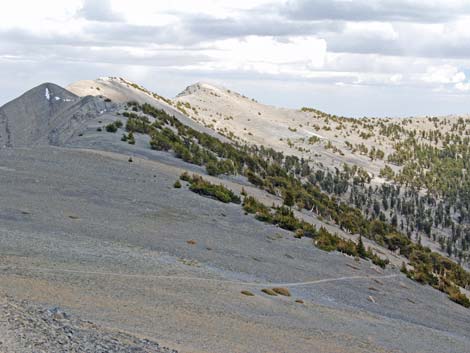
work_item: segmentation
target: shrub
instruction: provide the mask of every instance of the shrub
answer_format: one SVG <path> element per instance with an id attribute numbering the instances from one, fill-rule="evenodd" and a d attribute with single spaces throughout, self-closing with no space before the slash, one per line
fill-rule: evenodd
<path id="1" fill-rule="evenodd" d="M 213 161 L 209 161 L 206 165 L 206 170 L 209 175 L 213 176 L 217 176 L 220 174 L 221 174 L 219 169 L 218 166 L 217 162 Z"/>
<path id="2" fill-rule="evenodd" d="M 330 233 L 323 227 L 321 227 L 316 238 L 315 237 L 315 242 L 316 246 L 322 250 L 329 252 L 336 250 L 337 248 L 338 243 L 339 239 Z"/>
<path id="3" fill-rule="evenodd" d="M 151 148 L 154 150 L 164 151 L 168 151 L 172 148 L 172 144 L 170 139 L 162 133 L 157 132 L 152 135 L 152 137 L 150 143 Z"/>
<path id="4" fill-rule="evenodd" d="M 300 228 L 300 223 L 298 219 L 294 217 L 294 215 L 292 211 L 286 207 L 281 207 L 276 210 L 276 212 L 274 215 L 274 223 L 278 225 L 280 228 L 285 229 L 290 231 L 294 231 L 299 228 Z"/>
<path id="5" fill-rule="evenodd" d="M 125 112 L 126 113 L 122 114 L 128 118 L 126 125 L 126 130 L 129 132 L 137 132 L 139 133 L 146 134 L 150 132 L 150 122 L 147 117 L 138 115 L 133 113 L 129 113 Z"/>
<path id="6" fill-rule="evenodd" d="M 246 177 L 247 177 L 249 182 L 254 185 L 260 187 L 264 187 L 264 183 L 263 179 L 259 177 L 256 173 L 250 170 L 249 169 L 246 173 Z"/>
<path id="7" fill-rule="evenodd" d="M 129 132 L 127 139 L 127 142 L 132 145 L 135 145 L 136 142 L 135 139 L 133 132 L 131 132 L 133 131 Z"/>
<path id="8" fill-rule="evenodd" d="M 182 186 L 179 180 L 176 180 L 173 186 L 178 189 L 182 187 Z"/>
<path id="9" fill-rule="evenodd" d="M 468 297 L 457 289 L 458 290 L 454 291 L 450 294 L 449 293 L 449 298 L 453 301 L 467 308 L 470 308 L 470 301 Z"/>
<path id="10" fill-rule="evenodd" d="M 180 179 L 184 181 L 189 182 L 191 181 L 191 177 L 188 172 L 184 172 L 180 175 Z"/>
<path id="11" fill-rule="evenodd" d="M 106 130 L 106 131 L 111 133 L 115 133 L 117 132 L 117 128 L 115 124 L 116 123 L 111 123 L 105 126 Z"/>
<path id="12" fill-rule="evenodd" d="M 260 210 L 264 211 L 269 212 L 269 209 L 263 204 L 257 201 L 254 197 L 250 196 L 246 196 L 243 203 L 243 207 L 245 211 L 249 213 L 254 214 Z"/>
<path id="13" fill-rule="evenodd" d="M 231 203 L 229 202 L 240 204 L 241 200 L 238 195 L 234 194 L 232 190 L 228 189 L 221 184 L 217 185 L 212 184 L 201 177 L 196 175 L 192 175 L 194 176 L 188 180 L 190 184 L 190 190 L 201 195 L 211 197 L 225 203 Z"/>

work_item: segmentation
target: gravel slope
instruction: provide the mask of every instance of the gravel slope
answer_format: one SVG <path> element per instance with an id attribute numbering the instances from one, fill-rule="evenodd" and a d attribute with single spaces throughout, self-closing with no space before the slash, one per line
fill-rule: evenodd
<path id="1" fill-rule="evenodd" d="M 450 301 L 439 292 L 412 282 L 393 269 L 382 273 L 367 262 L 357 263 L 351 258 L 335 253 L 325 253 L 315 248 L 308 239 L 298 240 L 276 227 L 266 226 L 243 213 L 240 206 L 223 204 L 194 194 L 185 188 L 176 190 L 171 186 L 181 171 L 192 167 L 177 161 L 170 163 L 155 153 L 154 160 L 138 158 L 137 149 L 130 164 L 125 154 L 45 147 L 32 149 L 8 149 L 0 151 L 0 192 L 2 199 L 0 210 L 0 287 L 9 295 L 48 307 L 60 306 L 67 312 L 111 329 L 131 332 L 184 352 L 447 352 L 468 352 L 470 341 L 467 328 L 470 323 L 468 311 Z M 361 277 L 348 280 L 324 281 L 308 285 L 291 287 L 292 297 L 271 297 L 261 293 L 259 283 L 276 285 L 287 282 L 307 282 L 341 277 Z M 248 297 L 241 294 L 242 289 L 252 291 L 256 296 Z M 399 275 L 380 279 L 375 276 Z M 188 244 L 187 240 L 195 240 L 195 245 Z"/>
<path id="2" fill-rule="evenodd" d="M 274 226 L 264 224 L 245 214 L 239 205 L 226 204 L 194 194 L 184 185 L 182 189 L 173 189 L 173 183 L 183 171 L 203 173 L 202 168 L 187 164 L 167 153 L 152 151 L 148 148 L 148 137 L 137 135 L 135 147 L 119 141 L 123 131 L 113 134 L 97 130 L 117 117 L 101 108 L 116 109 L 115 102 L 105 102 L 103 98 L 85 97 L 76 102 L 64 102 L 63 108 L 51 106 L 50 99 L 56 95 L 56 87 L 46 85 L 30 92 L 31 100 L 40 99 L 47 103 L 30 111 L 35 114 L 18 115 L 24 129 L 16 129 L 9 147 L 0 150 L 0 332 L 6 352 L 30 352 L 31 347 L 44 344 L 43 351 L 166 351 L 154 342 L 185 352 L 204 353 L 345 352 L 468 353 L 470 349 L 470 316 L 468 310 L 452 302 L 442 293 L 410 281 L 392 266 L 384 271 L 366 261 L 358 261 L 338 253 L 326 253 L 314 247 L 310 239 L 296 239 L 289 233 Z M 208 178 L 238 192 L 243 188 L 268 203 L 279 200 L 247 185 L 243 178 Z M 10 125 L 15 112 L 23 109 L 24 97 L 8 108 L 0 110 Z M 288 288 L 292 296 L 269 296 L 260 290 L 282 285 Z M 48 126 L 39 136 L 28 124 L 45 118 Z M 242 291 L 251 291 L 253 296 L 242 295 Z M 320 219 L 308 219 L 320 226 Z M 60 311 L 47 311 L 60 306 Z"/>

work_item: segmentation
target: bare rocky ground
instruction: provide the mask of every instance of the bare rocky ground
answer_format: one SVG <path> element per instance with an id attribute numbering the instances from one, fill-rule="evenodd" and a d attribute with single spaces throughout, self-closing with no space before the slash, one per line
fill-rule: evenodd
<path id="1" fill-rule="evenodd" d="M 337 253 L 326 253 L 315 248 L 308 239 L 294 239 L 290 233 L 263 224 L 244 214 L 238 205 L 227 205 L 193 194 L 185 188 L 177 190 L 171 186 L 181 171 L 192 168 L 176 160 L 168 162 L 157 154 L 142 160 L 136 147 L 131 164 L 125 152 L 114 153 L 47 147 L 31 149 L 8 149 L 0 151 L 0 193 L 2 197 L 0 212 L 0 286 L 9 296 L 48 308 L 58 306 L 72 316 L 76 315 L 108 329 L 129 332 L 184 352 L 468 352 L 470 341 L 467 328 L 470 322 L 467 310 L 451 302 L 441 293 L 410 281 L 393 268 L 383 273 L 367 262 L 359 262 Z M 289 288 L 292 297 L 270 297 L 260 290 L 280 285 Z M 241 294 L 242 289 L 251 291 L 256 296 L 250 297 Z M 115 135 L 102 133 L 102 139 L 113 139 Z"/>
<path id="2" fill-rule="evenodd" d="M 102 353 L 115 352 L 137 352 L 172 353 L 178 353 L 165 347 L 160 347 L 157 343 L 144 339 L 139 339 L 126 333 L 104 330 L 95 324 L 72 317 L 58 308 L 40 309 L 30 306 L 24 302 L 18 303 L 9 298 L 1 298 L 0 303 L 0 352 L 32 352 L 37 353 L 46 352 L 50 353 L 69 352 L 98 352 Z"/>
<path id="3" fill-rule="evenodd" d="M 120 142 L 121 130 L 116 135 L 96 130 L 117 117 L 105 112 L 98 112 L 70 136 L 62 147 L 41 146 L 0 149 L 0 286 L 1 290 L 0 335 L 5 352 L 24 352 L 41 351 L 34 342 L 36 338 L 50 344 L 43 351 L 72 351 L 81 344 L 96 344 L 87 348 L 86 352 L 105 351 L 165 351 L 155 343 L 183 352 L 205 353 L 222 352 L 284 353 L 289 352 L 405 352 L 466 353 L 470 351 L 470 311 L 450 301 L 442 293 L 409 280 L 392 266 L 384 271 L 370 264 L 336 253 L 326 253 L 314 247 L 310 239 L 296 239 L 288 232 L 259 222 L 244 213 L 239 205 L 225 204 L 193 194 L 185 187 L 174 190 L 173 183 L 184 170 L 202 173 L 202 169 L 173 158 L 170 154 L 149 150 L 146 138 L 138 135 L 136 146 Z M 277 201 L 249 187 L 242 178 L 216 179 L 238 192 L 243 186 L 251 193 L 268 201 Z M 70 327 L 77 339 L 76 345 L 61 349 L 57 344 L 65 331 Z M 260 290 L 275 287 L 286 287 L 292 296 L 270 296 Z M 242 295 L 242 291 L 250 291 L 254 296 Z M 59 306 L 60 311 L 47 311 Z"/>

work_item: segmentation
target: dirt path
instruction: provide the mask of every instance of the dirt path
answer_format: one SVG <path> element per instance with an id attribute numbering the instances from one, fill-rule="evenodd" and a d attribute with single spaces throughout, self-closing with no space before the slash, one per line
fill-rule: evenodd
<path id="1" fill-rule="evenodd" d="M 107 272 L 95 271 L 71 270 L 67 269 L 56 269 L 37 267 L 27 267 L 5 266 L 0 268 L 0 270 L 15 270 L 32 271 L 54 273 L 72 273 L 88 275 L 109 276 L 114 276 L 124 278 L 160 279 L 164 279 L 184 281 L 201 281 L 239 285 L 258 287 L 298 287 L 332 282 L 352 280 L 372 279 L 386 279 L 398 277 L 398 274 L 375 276 L 349 276 L 333 278 L 328 278 L 316 280 L 301 282 L 275 283 L 265 283 L 251 282 L 235 281 L 211 278 L 180 276 L 150 275 L 131 274 Z"/>

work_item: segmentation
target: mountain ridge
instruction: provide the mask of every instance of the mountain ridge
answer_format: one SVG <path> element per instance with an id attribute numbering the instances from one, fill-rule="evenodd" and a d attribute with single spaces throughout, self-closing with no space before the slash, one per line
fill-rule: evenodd
<path id="1" fill-rule="evenodd" d="M 415 220 L 398 212 L 397 202 L 411 208 L 403 192 L 391 187 L 370 189 L 366 174 L 351 166 L 337 170 L 326 162 L 322 167 L 313 153 L 310 160 L 232 137 L 219 126 L 203 127 L 197 119 L 217 120 L 250 127 L 248 119 L 259 123 L 259 131 L 273 129 L 270 116 L 277 111 L 228 90 L 210 94 L 208 89 L 195 91 L 203 94 L 204 105 L 162 99 L 140 86 L 119 78 L 100 79 L 80 84 L 84 88 L 76 102 L 55 102 L 57 87 L 47 85 L 36 90 L 33 99 L 19 99 L 13 106 L 41 101 L 33 118 L 25 114 L 14 120 L 11 108 L 8 123 L 47 122 L 47 129 L 33 139 L 28 133 L 21 136 L 32 148 L 22 148 L 18 140 L 8 148 L 0 148 L 0 191 L 5 201 L 0 206 L 0 249 L 6 253 L 0 284 L 8 295 L 51 307 L 59 306 L 71 313 L 121 331 L 128 331 L 185 351 L 211 352 L 311 352 L 312 344 L 327 353 L 393 351 L 410 353 L 452 351 L 466 353 L 470 342 L 467 330 L 469 318 L 466 302 L 454 283 L 468 288 L 468 276 L 454 263 L 411 242 L 399 221 Z M 306 108 L 286 117 L 304 119 L 320 126 L 318 131 L 305 123 L 305 129 L 330 138 L 315 142 L 318 154 L 350 131 L 335 126 L 353 126 L 354 122 Z M 230 119 L 219 111 L 228 98 L 250 109 Z M 298 135 L 304 130 L 288 124 L 276 121 L 282 133 Z M 355 134 L 368 131 L 374 120 L 357 125 Z M 64 103 L 64 109 L 49 109 L 48 105 Z M 348 159 L 330 149 L 340 162 Z M 388 217 L 398 214 L 396 225 Z M 427 209 L 420 220 L 428 221 Z M 436 217 L 437 230 L 443 227 Z"/>
<path id="2" fill-rule="evenodd" d="M 37 144 L 57 144 L 74 134 L 74 129 L 90 114 L 95 115 L 103 112 L 109 104 L 95 98 L 81 98 L 69 91 L 53 83 L 44 83 L 26 92 L 16 99 L 0 107 L 0 145 L 11 147 L 31 146 Z"/>

